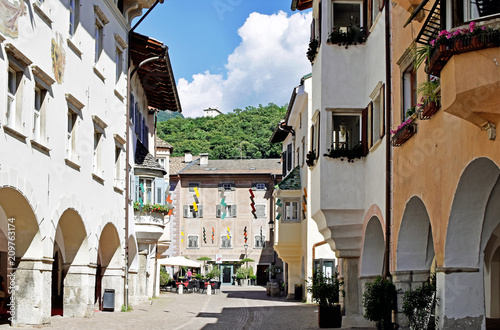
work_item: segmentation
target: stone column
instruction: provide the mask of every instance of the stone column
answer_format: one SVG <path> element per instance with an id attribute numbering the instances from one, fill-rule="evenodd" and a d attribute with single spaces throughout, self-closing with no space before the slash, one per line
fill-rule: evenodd
<path id="1" fill-rule="evenodd" d="M 438 320 L 438 329 L 485 329 L 485 309 L 483 279 L 483 272 L 478 268 L 456 268 L 446 267 L 446 268 L 436 268 L 437 286 L 437 296 L 439 300 L 436 308 L 436 312 Z"/>
<path id="2" fill-rule="evenodd" d="M 301 262 L 300 258 L 293 260 L 287 259 L 288 269 L 288 294 L 286 300 L 295 299 L 295 284 L 301 284 L 303 285 L 303 289 L 304 291 L 304 284 L 306 283 L 302 283 L 301 278 Z M 303 291 L 303 299 L 307 298 L 306 297 Z"/>
<path id="3" fill-rule="evenodd" d="M 64 281 L 63 312 L 64 317 L 88 317 L 93 315 L 94 309 L 95 276 L 95 269 L 91 269 L 90 265 L 73 265 L 68 267 Z"/>
<path id="4" fill-rule="evenodd" d="M 366 320 L 363 315 L 361 290 L 359 278 L 359 257 L 345 257 L 339 260 L 342 266 L 342 279 L 344 283 L 341 289 L 345 290 L 345 295 L 343 299 L 344 315 L 342 321 L 342 327 L 368 327 L 373 326 L 373 323 Z"/>
<path id="5" fill-rule="evenodd" d="M 115 293 L 115 311 L 121 311 L 122 305 L 124 305 L 124 269 L 120 267 L 120 268 L 116 267 L 114 268 L 109 267 L 103 268 L 102 287 L 102 296 L 104 299 L 104 293 L 106 289 L 113 289 Z"/>
<path id="6" fill-rule="evenodd" d="M 128 279 L 129 305 L 133 305 L 139 302 L 138 294 L 136 289 L 137 287 L 138 271 L 134 269 L 135 270 L 129 270 Z"/>
<path id="7" fill-rule="evenodd" d="M 406 291 L 413 290 L 421 286 L 428 280 L 430 273 L 428 270 L 421 270 L 417 271 L 396 271 L 391 273 L 393 282 L 396 288 L 397 292 L 397 304 L 396 319 L 395 321 L 401 329 L 409 329 L 409 322 L 406 316 L 402 313 L 403 299 L 404 295 Z"/>
<path id="8" fill-rule="evenodd" d="M 138 263 L 139 267 L 137 277 L 137 282 L 136 286 L 137 290 L 136 295 L 139 300 L 147 300 L 147 267 L 148 249 L 140 249 L 138 256 Z"/>
<path id="9" fill-rule="evenodd" d="M 27 325 L 36 325 L 49 324 L 51 315 L 51 283 L 52 259 L 21 259 L 17 268 L 12 270 L 8 269 L 4 277 L 7 291 L 11 291 L 11 304 L 4 306 L 11 311 L 9 318 L 12 318 L 12 326 Z"/>

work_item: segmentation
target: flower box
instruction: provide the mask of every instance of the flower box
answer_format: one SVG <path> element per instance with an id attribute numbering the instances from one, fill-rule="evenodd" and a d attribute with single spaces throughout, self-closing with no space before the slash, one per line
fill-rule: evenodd
<path id="1" fill-rule="evenodd" d="M 391 141 L 391 142 L 394 147 L 398 147 L 402 145 L 416 133 L 417 129 L 417 124 L 415 123 L 416 117 L 416 115 L 413 115 L 406 121 L 402 124 L 394 131 L 392 131 L 393 135 Z"/>
<path id="2" fill-rule="evenodd" d="M 439 102 L 429 102 L 421 107 L 419 111 L 420 113 L 420 119 L 427 120 L 425 119 L 430 119 L 431 116 L 439 110 L 440 106 Z"/>
<path id="3" fill-rule="evenodd" d="M 450 49 L 449 45 L 441 44 L 432 50 L 428 62 L 428 64 L 425 69 L 426 73 L 436 76 L 440 76 L 441 71 L 448 61 L 453 55 Z"/>

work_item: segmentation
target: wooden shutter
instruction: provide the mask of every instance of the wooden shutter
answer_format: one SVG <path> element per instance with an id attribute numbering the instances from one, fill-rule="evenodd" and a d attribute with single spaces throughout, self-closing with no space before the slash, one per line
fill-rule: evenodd
<path id="1" fill-rule="evenodd" d="M 221 217 L 221 205 L 216 205 L 216 217 L 219 218 Z"/>
<path id="2" fill-rule="evenodd" d="M 317 142 L 316 159 L 319 159 L 320 151 L 320 143 L 321 139 L 320 130 L 321 124 L 320 117 L 321 113 L 318 114 L 317 125 L 317 129 L 316 140 Z"/>
<path id="3" fill-rule="evenodd" d="M 129 116 L 132 121 L 133 123 L 134 121 L 134 105 L 135 103 L 134 96 L 131 92 L 130 94 L 129 99 Z"/>
<path id="4" fill-rule="evenodd" d="M 367 116 L 368 108 L 364 108 L 362 112 L 362 134 L 362 139 L 363 155 L 366 155 L 368 152 L 367 133 Z"/>
<path id="5" fill-rule="evenodd" d="M 134 176 L 134 184 L 135 190 L 134 188 L 135 194 L 135 201 L 137 201 L 138 202 L 141 195 L 140 189 L 140 185 L 139 176 Z"/>
<path id="6" fill-rule="evenodd" d="M 380 120 L 380 138 L 383 138 L 385 135 L 385 115 L 386 117 L 385 110 L 386 109 L 385 102 L 385 84 L 383 84 L 381 88 L 380 95 L 380 108 L 381 106 L 380 113 L 381 111 Z"/>
<path id="7" fill-rule="evenodd" d="M 162 205 L 165 205 L 166 201 L 165 200 L 165 182 L 164 178 L 155 178 L 155 194 L 154 199 L 155 203 Z"/>
<path id="8" fill-rule="evenodd" d="M 367 108 L 367 116 L 368 114 L 367 123 L 367 130 L 368 140 L 367 151 L 372 146 L 374 141 L 373 130 L 374 125 L 378 125 L 378 123 L 374 123 L 373 106 L 373 102 L 370 102 Z"/>

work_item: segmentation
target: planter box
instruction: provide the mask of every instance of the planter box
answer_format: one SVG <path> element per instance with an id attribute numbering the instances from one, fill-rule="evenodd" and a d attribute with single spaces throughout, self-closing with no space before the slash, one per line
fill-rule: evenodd
<path id="1" fill-rule="evenodd" d="M 440 104 L 435 102 L 431 102 L 422 107 L 421 110 L 420 115 L 420 119 L 427 120 L 425 119 L 430 119 L 431 116 L 439 110 L 440 106 Z"/>
<path id="2" fill-rule="evenodd" d="M 440 76 L 441 71 L 453 54 L 452 53 L 449 45 L 445 44 L 441 44 L 432 51 L 429 57 L 429 62 L 425 69 L 426 73 L 431 74 L 435 76 Z"/>
<path id="3" fill-rule="evenodd" d="M 342 324 L 341 305 L 336 305 L 334 306 L 318 306 L 318 324 L 320 328 L 340 328 Z"/>
<path id="4" fill-rule="evenodd" d="M 414 117 L 413 120 L 409 123 L 403 127 L 396 133 L 392 136 L 391 142 L 394 147 L 398 147 L 402 145 L 416 133 L 417 129 L 417 124 L 413 121 L 416 121 Z"/>

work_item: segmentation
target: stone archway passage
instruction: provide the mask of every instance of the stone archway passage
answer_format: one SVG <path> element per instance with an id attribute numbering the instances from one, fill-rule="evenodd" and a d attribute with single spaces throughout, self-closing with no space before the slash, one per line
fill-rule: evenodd
<path id="1" fill-rule="evenodd" d="M 414 196 L 407 202 L 403 216 L 398 236 L 396 255 L 396 270 L 393 274 L 393 280 L 395 285 L 398 290 L 398 301 L 403 301 L 404 293 L 407 291 L 414 290 L 420 286 L 429 279 L 430 274 L 430 270 L 435 259 L 434 241 L 433 237 L 431 224 L 427 210 L 422 200 L 418 197 Z M 403 316 L 402 311 L 398 311 L 397 316 L 397 323 L 402 327 L 408 326 L 408 320 Z"/>
<path id="2" fill-rule="evenodd" d="M 1 254 L 6 257 L 0 266 L 6 282 L 6 286 L 10 286 L 10 275 L 14 275 L 17 289 L 15 296 L 16 313 L 12 317 L 12 325 L 29 324 L 41 324 L 48 323 L 50 319 L 50 290 L 40 290 L 44 287 L 50 288 L 50 276 L 45 275 L 51 271 L 50 265 L 44 257 L 44 250 L 37 218 L 31 203 L 21 191 L 10 187 L 0 187 L 0 228 L 2 232 L 0 236 L 0 246 L 6 248 L 8 243 L 8 238 L 14 235 L 15 239 L 15 255 Z M 15 262 L 14 266 L 8 265 L 16 270 L 7 270 L 7 265 L 10 261 Z M 10 222 L 11 227 L 7 226 Z"/>
<path id="3" fill-rule="evenodd" d="M 106 224 L 101 233 L 99 241 L 98 256 L 96 263 L 97 264 L 96 277 L 95 296 L 97 300 L 99 308 L 102 309 L 102 298 L 105 290 L 113 290 L 115 302 L 115 311 L 119 311 L 121 306 L 123 303 L 123 286 L 124 282 L 123 277 L 124 258 L 123 258 L 121 245 L 118 233 L 115 226 L 111 223 Z"/>
<path id="4" fill-rule="evenodd" d="M 382 275 L 384 263 L 385 240 L 380 220 L 374 216 L 368 222 L 366 227 L 361 263 L 361 277 Z"/>
<path id="5" fill-rule="evenodd" d="M 430 220 L 425 206 L 421 199 L 417 197 L 412 197 L 407 203 L 404 212 L 398 236 L 396 255 L 396 271 L 429 271 L 434 255 L 434 244 Z"/>
<path id="6" fill-rule="evenodd" d="M 472 161 L 464 170 L 461 176 L 454 196 L 446 233 L 444 260 L 444 267 L 438 269 L 437 276 L 438 294 L 440 299 L 437 312 L 440 328 L 447 329 L 462 327 L 475 328 L 484 328 L 486 324 L 487 309 L 491 311 L 490 307 L 486 308 L 487 300 L 484 267 L 491 267 L 490 260 L 485 260 L 485 253 L 489 253 L 492 258 L 495 251 L 490 251 L 488 245 L 491 240 L 496 228 L 500 222 L 500 170 L 494 162 L 487 158 L 479 158 Z"/>
<path id="7" fill-rule="evenodd" d="M 89 248 L 86 229 L 82 219 L 76 210 L 68 209 L 60 217 L 56 231 L 55 244 L 60 250 L 60 255 L 62 259 L 62 267 L 61 274 L 53 272 L 53 276 L 62 276 L 62 286 L 63 290 L 62 301 L 62 306 L 53 306 L 53 313 L 58 311 L 61 307 L 64 316 L 77 317 L 82 317 L 91 315 L 93 311 L 91 296 L 92 286 L 90 283 Z M 52 294 L 54 302 L 55 292 Z"/>

